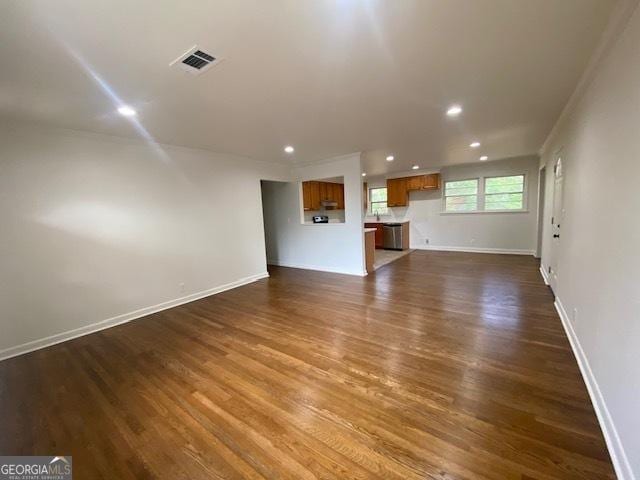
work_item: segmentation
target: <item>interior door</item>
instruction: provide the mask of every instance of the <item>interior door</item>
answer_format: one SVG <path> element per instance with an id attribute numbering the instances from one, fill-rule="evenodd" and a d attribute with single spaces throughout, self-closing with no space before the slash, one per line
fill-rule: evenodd
<path id="1" fill-rule="evenodd" d="M 552 226 L 551 231 L 552 236 L 550 262 L 549 269 L 549 282 L 553 291 L 556 292 L 558 280 L 558 267 L 559 251 L 561 239 L 561 227 L 563 223 L 564 214 L 563 203 L 563 188 L 564 174 L 562 164 L 562 158 L 558 155 L 554 168 L 554 181 L 552 217 L 551 222 Z"/>

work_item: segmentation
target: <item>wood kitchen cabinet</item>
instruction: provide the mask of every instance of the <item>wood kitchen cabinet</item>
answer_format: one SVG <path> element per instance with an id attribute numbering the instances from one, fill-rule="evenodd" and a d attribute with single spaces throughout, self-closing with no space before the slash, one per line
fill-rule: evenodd
<path id="1" fill-rule="evenodd" d="M 327 201 L 329 200 L 328 187 L 329 183 L 328 185 L 326 182 L 318 182 L 319 188 L 319 193 L 320 201 Z"/>
<path id="2" fill-rule="evenodd" d="M 338 210 L 344 210 L 344 184 L 340 183 L 334 183 L 334 191 L 335 195 L 337 198 L 336 202 L 338 202 Z"/>
<path id="3" fill-rule="evenodd" d="M 312 201 L 311 200 L 311 187 L 310 182 L 303 182 L 302 184 L 303 198 L 303 203 L 304 209 L 305 211 L 310 210 L 311 210 Z"/>
<path id="4" fill-rule="evenodd" d="M 425 190 L 436 189 L 440 189 L 441 185 L 441 178 L 439 173 L 435 173 L 433 174 L 423 175 L 423 182 L 422 189 Z"/>
<path id="5" fill-rule="evenodd" d="M 387 203 L 388 207 L 393 207 L 408 206 L 408 199 L 407 178 L 396 178 L 394 179 L 387 179 Z"/>
<path id="6" fill-rule="evenodd" d="M 424 181 L 424 177 L 426 176 L 421 175 L 417 176 L 407 177 L 407 190 L 411 191 L 414 190 L 421 190 L 423 187 Z"/>
<path id="7" fill-rule="evenodd" d="M 319 182 L 315 181 L 308 181 L 302 183 L 303 193 L 303 205 L 305 211 L 315 211 L 320 209 L 320 187 Z"/>
<path id="8" fill-rule="evenodd" d="M 344 200 L 344 184 L 315 181 L 307 181 L 302 183 L 303 195 L 303 206 L 305 211 L 316 211 L 321 210 L 323 201 L 336 202 L 337 205 L 335 209 L 345 209 Z"/>
<path id="9" fill-rule="evenodd" d="M 365 223 L 365 228 L 376 228 L 375 235 L 375 249 L 383 249 L 383 236 L 384 238 L 383 223 Z"/>
<path id="10" fill-rule="evenodd" d="M 390 207 L 399 207 L 408 205 L 410 191 L 423 190 L 436 190 L 440 188 L 441 184 L 439 172 L 434 174 L 422 175 L 401 178 L 387 179 L 387 205 Z"/>
<path id="11" fill-rule="evenodd" d="M 421 175 L 409 177 L 407 177 L 407 190 L 411 191 L 418 190 L 423 190 L 440 189 L 440 174 L 436 173 L 436 174 Z"/>
<path id="12" fill-rule="evenodd" d="M 363 206 L 365 211 L 367 211 L 368 207 L 368 186 L 367 182 L 363 182 Z"/>

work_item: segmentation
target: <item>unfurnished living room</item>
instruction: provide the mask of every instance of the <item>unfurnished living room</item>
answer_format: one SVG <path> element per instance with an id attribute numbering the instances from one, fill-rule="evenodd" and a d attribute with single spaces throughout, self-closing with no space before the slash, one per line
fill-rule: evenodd
<path id="1" fill-rule="evenodd" d="M 463 480 L 640 479 L 640 6 L 636 0 L 133 0 L 0 0 L 0 480 L 120 479 L 320 479 Z"/>

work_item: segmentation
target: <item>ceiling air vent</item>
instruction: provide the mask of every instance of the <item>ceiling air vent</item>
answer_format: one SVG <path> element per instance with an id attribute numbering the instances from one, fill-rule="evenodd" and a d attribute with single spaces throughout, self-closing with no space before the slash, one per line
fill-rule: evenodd
<path id="1" fill-rule="evenodd" d="M 216 64 L 219 63 L 222 59 L 216 57 L 205 51 L 197 46 L 194 46 L 188 50 L 176 59 L 170 63 L 170 66 L 176 66 L 193 75 L 200 75 Z"/>

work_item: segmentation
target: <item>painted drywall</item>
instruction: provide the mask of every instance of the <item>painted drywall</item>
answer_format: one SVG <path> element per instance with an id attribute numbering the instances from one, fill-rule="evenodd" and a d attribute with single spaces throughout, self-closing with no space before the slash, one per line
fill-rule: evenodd
<path id="1" fill-rule="evenodd" d="M 263 182 L 263 199 L 268 263 L 272 264 L 359 275 L 365 275 L 364 256 L 364 244 L 360 153 L 326 160 L 320 164 L 294 168 L 294 181 L 286 183 Z M 314 180 L 335 176 L 344 176 L 345 196 L 344 223 L 314 224 L 304 223 L 301 181 Z"/>
<path id="2" fill-rule="evenodd" d="M 447 214 L 443 213 L 443 189 L 436 191 L 410 191 L 409 206 L 390 208 L 390 215 L 381 218 L 388 221 L 403 220 L 410 220 L 410 248 L 420 248 L 476 250 L 533 254 L 536 248 L 538 179 L 539 156 L 528 156 L 474 164 L 441 168 L 442 184 L 446 181 L 495 176 L 525 174 L 526 190 L 526 212 L 500 213 L 463 213 Z M 386 185 L 386 177 L 368 179 L 368 188 Z M 431 172 L 411 172 L 406 175 L 412 175 Z M 369 214 L 367 220 L 375 220 Z"/>
<path id="3" fill-rule="evenodd" d="M 551 235 L 550 222 L 553 200 L 553 165 L 557 151 L 561 152 L 564 175 L 563 215 L 555 292 L 569 332 L 573 337 L 604 428 L 621 479 L 640 478 L 640 285 L 640 195 L 637 185 L 640 174 L 640 11 L 636 8 L 635 13 L 628 16 L 626 28 L 596 67 L 590 82 L 563 117 L 546 143 L 542 158 L 547 173 L 542 268 L 546 270 L 551 260 Z"/>
<path id="4" fill-rule="evenodd" d="M 101 135 L 62 130 L 48 130 L 3 122 L 0 126 L 0 257 L 0 357 L 21 351 L 15 347 L 88 326 L 146 308 L 257 278 L 267 273 L 261 201 L 260 179 L 289 179 L 290 169 L 247 159 L 200 150 L 167 146 Z"/>

